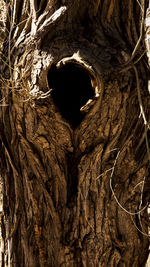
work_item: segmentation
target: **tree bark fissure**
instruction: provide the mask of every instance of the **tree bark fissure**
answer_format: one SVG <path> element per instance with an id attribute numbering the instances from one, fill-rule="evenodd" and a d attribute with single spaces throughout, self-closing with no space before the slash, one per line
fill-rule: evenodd
<path id="1" fill-rule="evenodd" d="M 41 267 L 46 266 L 117 266 L 144 266 L 147 260 L 149 240 L 147 235 L 149 222 L 147 211 L 149 200 L 149 166 L 143 118 L 140 114 L 140 108 L 138 100 L 137 83 L 134 66 L 137 61 L 136 68 L 143 107 L 147 121 L 149 121 L 150 100 L 147 88 L 148 72 L 146 56 L 138 60 L 144 49 L 143 37 L 135 52 L 134 48 L 139 39 L 142 16 L 142 11 L 138 1 L 125 0 L 121 3 L 113 0 L 77 1 L 54 0 L 26 1 L 2 1 L 5 15 L 3 19 L 1 38 L 0 93 L 1 97 L 0 114 L 0 146 L 1 150 L 0 161 L 0 168 L 3 181 L 3 215 L 5 219 L 5 228 L 4 243 L 8 250 L 8 260 L 5 264 L 12 267 L 23 266 Z M 147 1 L 141 1 L 141 6 L 146 10 Z M 79 121 L 73 122 L 72 116 L 79 117 Z"/>

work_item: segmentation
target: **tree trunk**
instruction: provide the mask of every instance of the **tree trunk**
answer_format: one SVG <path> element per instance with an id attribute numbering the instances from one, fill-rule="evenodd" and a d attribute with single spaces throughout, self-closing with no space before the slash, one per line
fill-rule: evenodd
<path id="1" fill-rule="evenodd" d="M 143 35 L 143 28 L 147 1 L 120 0 L 85 0 L 81 1 L 63 0 L 15 0 L 7 1 L 1 0 L 2 7 L 0 68 L 1 72 L 0 139 L 0 166 L 3 188 L 3 212 L 1 217 L 2 223 L 1 229 L 4 242 L 4 254 L 8 249 L 8 259 L 4 264 L 13 267 L 56 267 L 87 266 L 91 267 L 124 266 L 140 267 L 145 265 L 148 255 L 149 240 L 148 235 L 148 209 L 150 184 L 149 179 L 149 131 L 150 97 L 147 89 L 148 75 L 148 68 Z"/>

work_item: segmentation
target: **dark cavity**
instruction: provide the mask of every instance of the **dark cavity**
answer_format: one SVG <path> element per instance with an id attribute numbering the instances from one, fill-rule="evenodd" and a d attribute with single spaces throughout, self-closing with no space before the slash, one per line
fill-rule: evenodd
<path id="1" fill-rule="evenodd" d="M 58 68 L 54 64 L 51 68 L 48 73 L 48 78 L 49 86 L 52 90 L 51 95 L 55 104 L 59 109 L 59 111 L 64 118 L 71 124 L 73 128 L 77 127 L 83 119 L 85 115 L 80 109 L 86 104 L 88 100 L 93 98 L 95 94 L 94 89 L 91 84 L 91 76 L 87 70 L 78 64 L 70 62 Z"/>

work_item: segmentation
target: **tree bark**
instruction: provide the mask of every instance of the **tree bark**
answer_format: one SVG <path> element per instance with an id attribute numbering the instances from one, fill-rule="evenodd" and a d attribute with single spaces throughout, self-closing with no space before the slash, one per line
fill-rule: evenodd
<path id="1" fill-rule="evenodd" d="M 103 267 L 110 266 L 131 266 L 140 267 L 145 265 L 148 255 L 149 238 L 148 233 L 149 220 L 148 215 L 149 191 L 150 187 L 149 178 L 149 129 L 150 99 L 147 87 L 149 71 L 147 63 L 143 33 L 145 13 L 148 4 L 146 0 L 137 1 L 127 0 L 86 0 L 82 1 L 48 0 L 18 0 L 2 1 L 1 43 L 0 66 L 1 75 L 0 84 L 1 88 L 0 123 L 0 166 L 3 188 L 3 195 L 2 236 L 5 244 L 4 253 L 8 250 L 8 259 L 4 264 L 12 267 L 75 266 Z"/>

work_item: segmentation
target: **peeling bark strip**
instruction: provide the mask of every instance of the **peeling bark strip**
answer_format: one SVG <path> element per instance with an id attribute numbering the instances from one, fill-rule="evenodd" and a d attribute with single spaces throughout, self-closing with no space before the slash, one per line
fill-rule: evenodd
<path id="1" fill-rule="evenodd" d="M 56 267 L 61 266 L 68 267 L 75 266 L 104 267 L 111 266 L 116 267 L 131 266 L 140 267 L 145 265 L 148 255 L 149 238 L 148 233 L 149 220 L 147 210 L 149 203 L 150 182 L 149 159 L 149 136 L 150 98 L 147 86 L 149 74 L 143 33 L 145 16 L 148 5 L 147 1 L 120 0 L 68 0 L 16 0 L 8 1 L 0 0 L 2 8 L 0 12 L 0 135 L 0 173 L 2 178 L 3 192 L 3 212 L 1 218 L 1 228 L 4 245 L 3 256 L 1 266 L 16 267 Z M 5 255 L 8 250 L 8 260 Z"/>

